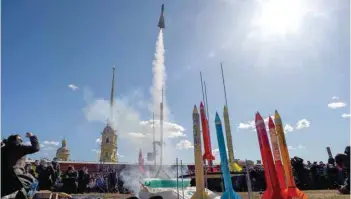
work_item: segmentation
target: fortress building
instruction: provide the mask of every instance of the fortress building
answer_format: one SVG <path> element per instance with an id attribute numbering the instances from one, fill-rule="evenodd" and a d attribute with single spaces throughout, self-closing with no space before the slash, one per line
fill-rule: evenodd
<path id="1" fill-rule="evenodd" d="M 61 147 L 57 149 L 56 156 L 57 159 L 61 161 L 68 161 L 69 159 L 70 154 L 70 150 L 68 149 L 66 145 L 67 143 L 66 144 L 66 139 L 63 139 L 62 141 L 62 145 Z"/>
<path id="2" fill-rule="evenodd" d="M 102 133 L 101 145 L 100 162 L 110 162 L 117 163 L 117 133 L 112 124 L 113 120 L 113 115 L 114 95 L 114 85 L 115 71 L 115 67 L 113 67 L 112 86 L 111 90 L 110 103 L 110 116 L 107 122 L 107 124 Z"/>

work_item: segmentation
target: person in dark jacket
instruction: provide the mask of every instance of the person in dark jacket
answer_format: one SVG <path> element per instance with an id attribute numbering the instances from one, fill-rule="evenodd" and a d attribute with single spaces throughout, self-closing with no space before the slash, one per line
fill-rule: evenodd
<path id="1" fill-rule="evenodd" d="M 54 171 L 54 177 L 53 181 L 54 183 L 59 179 L 61 174 L 60 171 L 60 166 L 58 162 L 56 156 L 51 163 Z"/>
<path id="2" fill-rule="evenodd" d="M 39 186 L 39 190 L 51 190 L 51 189 L 54 184 L 54 180 L 53 182 L 54 176 L 54 170 L 51 164 L 45 160 L 44 159 L 40 161 L 40 165 L 37 167 Z"/>
<path id="3" fill-rule="evenodd" d="M 62 186 L 63 192 L 70 193 L 76 193 L 77 191 L 77 184 L 78 174 L 74 167 L 70 165 L 68 168 L 68 170 L 64 173 L 62 177 L 63 187 Z"/>
<path id="4" fill-rule="evenodd" d="M 345 178 L 344 186 L 343 184 L 339 189 L 339 192 L 343 194 L 350 194 L 350 176 L 350 146 L 347 146 L 343 154 L 337 154 L 335 158 L 335 161 L 338 167 L 341 168 Z"/>
<path id="5" fill-rule="evenodd" d="M 35 153 L 40 150 L 39 142 L 36 136 L 34 136 L 31 132 L 27 132 L 26 137 L 30 139 L 31 144 L 30 146 L 24 145 L 21 136 L 17 134 L 15 135 L 10 135 L 7 140 L 3 140 L 4 145 L 1 148 L 1 196 L 8 195 L 17 191 L 20 192 L 16 195 L 20 195 L 26 199 L 26 193 L 25 189 L 30 188 L 25 186 L 29 183 L 30 185 L 30 179 L 23 178 L 25 174 L 25 168 L 24 170 L 25 165 L 26 155 Z"/>
<path id="6" fill-rule="evenodd" d="M 78 193 L 83 193 L 85 192 L 90 181 L 90 176 L 88 172 L 88 169 L 85 167 L 83 167 L 78 173 Z"/>

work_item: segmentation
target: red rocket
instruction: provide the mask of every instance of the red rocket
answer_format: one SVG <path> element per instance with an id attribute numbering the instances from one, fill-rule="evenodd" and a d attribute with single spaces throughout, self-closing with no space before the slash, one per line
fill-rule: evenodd
<path id="1" fill-rule="evenodd" d="M 215 160 L 215 158 L 212 154 L 212 150 L 210 136 L 208 121 L 205 114 L 205 109 L 203 104 L 201 101 L 200 106 L 200 111 L 202 127 L 203 137 L 204 149 L 203 160 L 208 160 L 210 166 L 211 164 L 212 166 L 212 160 Z"/>
<path id="2" fill-rule="evenodd" d="M 259 113 L 257 112 L 256 114 L 255 121 L 259 144 L 262 158 L 263 162 L 265 176 L 266 182 L 267 187 L 266 190 L 262 196 L 262 199 L 281 199 L 285 198 L 283 195 L 283 190 L 281 190 L 278 180 L 276 171 L 273 160 L 272 154 L 269 143 L 265 125 L 263 119 Z"/>

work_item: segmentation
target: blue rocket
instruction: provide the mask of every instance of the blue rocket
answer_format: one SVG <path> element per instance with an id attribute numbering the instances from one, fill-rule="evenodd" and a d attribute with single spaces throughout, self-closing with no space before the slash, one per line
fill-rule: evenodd
<path id="1" fill-rule="evenodd" d="M 236 193 L 233 189 L 232 184 L 230 172 L 229 168 L 228 163 L 226 148 L 223 132 L 222 125 L 219 115 L 216 112 L 215 122 L 217 137 L 219 150 L 220 154 L 221 164 L 222 174 L 224 181 L 225 190 L 221 197 L 221 199 L 241 199 L 242 197 Z"/>

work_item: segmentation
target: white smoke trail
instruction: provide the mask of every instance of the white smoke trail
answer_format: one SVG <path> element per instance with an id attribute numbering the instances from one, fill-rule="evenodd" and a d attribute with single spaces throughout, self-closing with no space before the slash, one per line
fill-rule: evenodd
<path id="1" fill-rule="evenodd" d="M 153 84 L 151 88 L 150 87 L 150 91 L 152 98 L 152 106 L 150 111 L 151 113 L 155 113 L 155 115 L 159 115 L 160 113 L 160 104 L 162 100 L 162 88 L 165 95 L 165 90 L 166 74 L 164 62 L 164 54 L 165 52 L 163 40 L 163 31 L 164 30 L 160 29 L 158 37 L 156 44 L 156 48 L 155 57 L 153 61 L 153 66 L 152 70 L 153 72 Z M 168 119 L 168 107 L 166 104 L 166 99 L 164 94 L 163 104 L 164 108 L 163 113 L 164 120 L 167 121 Z"/>

